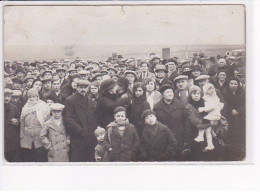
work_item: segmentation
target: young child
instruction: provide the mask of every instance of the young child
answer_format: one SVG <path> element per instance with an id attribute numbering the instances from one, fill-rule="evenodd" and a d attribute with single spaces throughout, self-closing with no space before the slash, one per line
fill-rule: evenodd
<path id="1" fill-rule="evenodd" d="M 98 144 L 97 145 L 95 148 L 95 160 L 98 162 L 103 161 L 106 150 L 106 149 L 104 145 L 104 141 L 103 143 L 104 137 L 106 132 L 104 128 L 98 127 L 97 128 L 94 133 L 97 139 Z"/>
<path id="2" fill-rule="evenodd" d="M 203 123 L 208 123 L 212 125 L 213 125 L 220 120 L 221 116 L 221 110 L 223 109 L 224 105 L 225 104 L 221 103 L 219 98 L 216 93 L 215 88 L 211 83 L 206 83 L 203 87 L 204 96 L 203 97 L 205 105 L 205 107 L 199 107 L 198 110 L 200 113 L 205 112 L 207 113 L 207 115 L 203 117 Z M 212 126 L 207 127 L 209 128 L 203 129 L 199 129 L 199 133 L 197 137 L 196 136 L 195 141 L 199 142 L 204 141 L 204 133 L 206 133 L 207 145 L 208 146 L 204 149 L 205 151 L 212 150 L 215 148 L 212 141 L 212 133 L 211 135 Z"/>
<path id="3" fill-rule="evenodd" d="M 57 103 L 55 103 L 50 106 L 51 112 L 51 117 L 49 120 L 45 122 L 42 130 L 40 134 L 40 139 L 44 146 L 48 151 L 48 161 L 51 162 L 68 162 L 69 160 L 68 156 L 69 146 L 70 141 L 69 138 L 66 134 L 65 127 L 63 121 L 62 112 L 64 108 L 64 105 Z"/>
<path id="4" fill-rule="evenodd" d="M 123 107 L 117 107 L 114 111 L 114 115 L 115 121 L 111 123 L 107 126 L 107 132 L 104 138 L 104 144 L 106 148 L 109 152 L 108 153 L 108 160 L 111 161 L 135 161 L 136 159 L 136 155 L 137 149 L 139 145 L 139 138 L 136 131 L 135 127 L 131 124 L 129 122 L 127 118 L 126 117 L 126 109 Z"/>

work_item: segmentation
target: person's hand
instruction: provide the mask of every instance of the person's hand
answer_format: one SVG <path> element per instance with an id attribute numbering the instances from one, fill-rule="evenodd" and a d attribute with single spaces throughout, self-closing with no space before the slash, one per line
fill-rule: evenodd
<path id="1" fill-rule="evenodd" d="M 99 162 L 101 161 L 101 157 L 96 157 L 96 161 Z"/>
<path id="2" fill-rule="evenodd" d="M 109 148 L 108 151 L 112 151 L 112 148 Z"/>
<path id="3" fill-rule="evenodd" d="M 238 113 L 234 108 L 232 111 L 232 115 L 237 116 L 238 114 Z"/>
<path id="4" fill-rule="evenodd" d="M 14 118 L 12 119 L 11 120 L 11 124 L 16 125 L 18 125 L 18 120 Z"/>
<path id="5" fill-rule="evenodd" d="M 199 113 L 204 112 L 204 107 L 199 107 L 198 109 Z"/>

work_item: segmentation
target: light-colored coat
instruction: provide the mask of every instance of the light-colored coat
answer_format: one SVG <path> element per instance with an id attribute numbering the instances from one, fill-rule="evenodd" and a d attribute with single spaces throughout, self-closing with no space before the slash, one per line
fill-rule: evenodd
<path id="1" fill-rule="evenodd" d="M 48 161 L 51 162 L 68 162 L 69 160 L 68 156 L 69 146 L 69 138 L 66 134 L 64 124 L 62 119 L 60 126 L 56 124 L 53 117 L 52 117 L 46 122 L 45 122 L 42 130 L 40 134 L 40 137 L 41 141 L 46 149 L 49 150 L 48 153 Z"/>

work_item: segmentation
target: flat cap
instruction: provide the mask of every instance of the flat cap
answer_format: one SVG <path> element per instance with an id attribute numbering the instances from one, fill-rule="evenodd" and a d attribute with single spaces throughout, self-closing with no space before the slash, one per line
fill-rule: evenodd
<path id="1" fill-rule="evenodd" d="M 77 86 L 87 86 L 91 84 L 87 81 L 85 80 L 80 80 L 77 82 Z"/>
<path id="2" fill-rule="evenodd" d="M 164 70 L 162 71 L 167 72 L 169 71 L 167 70 L 165 65 L 157 65 L 155 69 L 155 73 L 156 72 L 160 70 Z"/>
<path id="3" fill-rule="evenodd" d="M 90 71 L 82 70 L 77 73 L 80 75 L 87 75 L 89 72 Z"/>
<path id="4" fill-rule="evenodd" d="M 208 79 L 211 77 L 208 75 L 202 75 L 198 76 L 195 80 L 196 81 Z"/>
<path id="5" fill-rule="evenodd" d="M 12 90 L 13 94 L 12 92 L 12 96 L 17 97 L 21 96 L 22 94 L 23 93 L 19 90 Z"/>
<path id="6" fill-rule="evenodd" d="M 175 82 L 179 80 L 183 80 L 182 79 L 188 80 L 188 76 L 184 75 L 180 75 L 178 76 L 174 79 L 174 83 Z"/>
<path id="7" fill-rule="evenodd" d="M 11 89 L 7 88 L 4 89 L 4 94 L 13 94 L 13 91 Z"/>
<path id="8" fill-rule="evenodd" d="M 55 103 L 50 106 L 50 110 L 55 110 L 62 111 L 65 107 L 65 106 L 59 103 Z"/>
<path id="9" fill-rule="evenodd" d="M 136 72 L 132 70 L 127 70 L 124 72 L 124 76 L 126 76 L 128 74 L 133 74 L 136 78 Z"/>

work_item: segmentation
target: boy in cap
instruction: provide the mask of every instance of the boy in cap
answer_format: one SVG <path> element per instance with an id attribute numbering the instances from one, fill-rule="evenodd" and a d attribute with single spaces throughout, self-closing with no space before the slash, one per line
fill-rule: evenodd
<path id="1" fill-rule="evenodd" d="M 65 127 L 63 121 L 62 112 L 64 108 L 64 105 L 57 103 L 55 103 L 50 106 L 51 114 L 51 118 L 47 121 L 44 123 L 43 128 L 40 133 L 40 139 L 44 146 L 48 151 L 48 162 L 69 162 L 68 154 L 70 141 L 68 136 L 66 134 Z"/>

